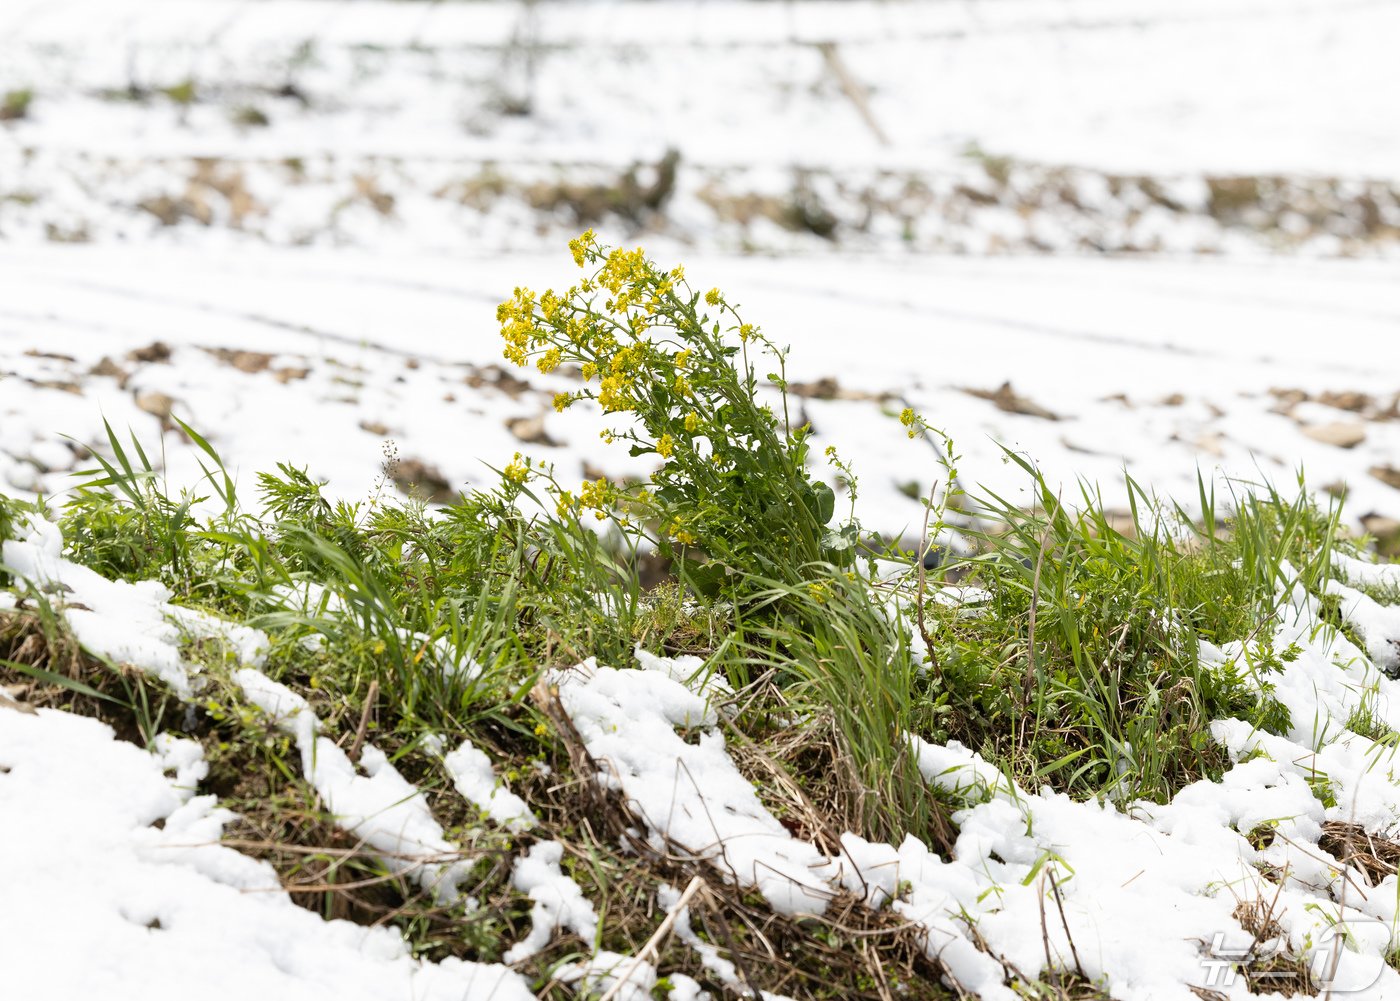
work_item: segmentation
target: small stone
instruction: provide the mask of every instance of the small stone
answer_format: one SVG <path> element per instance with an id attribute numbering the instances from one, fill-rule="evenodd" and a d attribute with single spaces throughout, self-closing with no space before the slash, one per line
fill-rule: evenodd
<path id="1" fill-rule="evenodd" d="M 510 418 L 505 422 L 507 429 L 520 441 L 527 444 L 535 444 L 551 447 L 558 447 L 561 443 L 550 436 L 546 430 L 543 416 Z"/>
<path id="2" fill-rule="evenodd" d="M 1317 402 L 1334 408 L 1351 412 L 1360 413 L 1370 410 L 1373 406 L 1374 402 L 1371 396 L 1357 391 L 1343 391 L 1337 392 L 1327 391 L 1320 394 L 1317 398 Z"/>
<path id="3" fill-rule="evenodd" d="M 964 389 L 964 392 L 979 398 L 989 400 L 1000 410 L 1010 413 L 1036 417 L 1048 420 L 1061 420 L 1060 416 L 1029 399 L 1016 393 L 1009 381 L 1004 383 L 994 391 L 975 389 Z"/>
<path id="4" fill-rule="evenodd" d="M 1361 424 L 1352 422 L 1334 422 L 1326 424 L 1304 426 L 1300 429 L 1304 435 L 1319 442 L 1341 448 L 1350 449 L 1362 443 L 1366 437 L 1365 429 Z"/>
<path id="5" fill-rule="evenodd" d="M 436 467 L 416 458 L 402 459 L 393 464 L 390 475 L 396 486 L 405 494 L 421 497 L 431 503 L 445 503 L 454 499 L 456 494 L 447 479 Z"/>
<path id="6" fill-rule="evenodd" d="M 127 356 L 129 360 L 146 363 L 161 363 L 168 362 L 172 354 L 171 348 L 162 341 L 156 341 L 151 344 L 131 351 Z"/>
<path id="7" fill-rule="evenodd" d="M 272 354 L 237 349 L 214 348 L 205 350 L 221 362 L 234 368 L 246 374 L 256 374 L 266 370 L 270 365 L 273 358 Z"/>
<path id="8" fill-rule="evenodd" d="M 1392 466 L 1384 465 L 1377 465 L 1369 468 L 1369 473 L 1374 477 L 1384 483 L 1396 489 L 1400 489 L 1400 470 Z"/>
<path id="9" fill-rule="evenodd" d="M 1372 513 L 1360 518 L 1364 529 L 1375 541 L 1377 551 L 1380 555 L 1390 558 L 1400 557 L 1400 519 Z"/>
<path id="10" fill-rule="evenodd" d="M 158 418 L 164 426 L 170 426 L 170 419 L 172 410 L 175 403 L 174 399 L 166 394 L 155 391 L 142 391 L 137 394 L 135 400 L 136 406 L 141 410 Z"/>
<path id="11" fill-rule="evenodd" d="M 109 356 L 103 356 L 98 363 L 89 370 L 89 375 L 93 376 L 113 378 L 117 381 L 119 387 L 124 388 L 131 375 Z"/>

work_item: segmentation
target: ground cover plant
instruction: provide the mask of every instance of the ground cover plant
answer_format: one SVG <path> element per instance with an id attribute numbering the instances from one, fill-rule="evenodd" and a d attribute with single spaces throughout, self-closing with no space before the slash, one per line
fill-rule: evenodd
<path id="1" fill-rule="evenodd" d="M 399 926 L 421 956 L 511 962 L 538 991 L 608 995 L 622 981 L 592 980 L 578 965 L 605 953 L 634 957 L 720 994 L 765 991 L 820 998 L 950 997 L 963 974 L 894 903 L 912 900 L 910 886 L 875 896 L 848 886 L 818 916 L 777 904 L 760 879 L 716 878 L 701 855 L 675 839 L 642 836 L 651 820 L 594 752 L 597 743 L 562 700 L 575 664 L 628 665 L 637 649 L 697 657 L 667 663 L 707 697 L 706 714 L 674 726 L 697 749 L 724 732 L 739 771 L 784 829 L 838 854 L 849 836 L 897 846 L 912 837 L 944 861 L 954 858 L 962 818 L 988 797 L 930 772 L 929 749 L 961 743 L 1014 786 L 1118 805 L 1166 804 L 1196 780 L 1219 780 L 1240 757 L 1210 727 L 1232 718 L 1261 740 L 1292 735 L 1299 724 L 1275 686 L 1303 646 L 1279 641 L 1301 596 L 1316 601 L 1315 630 L 1349 626 L 1336 592 L 1335 554 L 1363 552 L 1341 534 L 1341 503 L 1244 483 L 1220 503 L 1203 479 L 1196 513 L 1163 501 L 1129 478 L 1132 523 L 1115 522 L 1091 485 L 1069 506 L 1026 456 L 1008 453 L 1034 489 L 1031 508 L 963 486 L 954 445 L 912 409 L 890 414 L 890 433 L 935 438 L 939 481 L 918 546 L 886 544 L 858 522 L 858 469 L 830 450 L 823 456 L 844 498 L 814 469 L 810 427 L 794 424 L 785 373 L 786 352 L 720 290 L 691 287 L 682 267 L 660 268 L 640 250 L 608 249 L 586 233 L 570 245 L 581 279 L 565 292 L 519 289 L 498 309 L 507 360 L 547 372 L 575 366 L 580 388 L 556 396 L 556 409 L 595 404 L 614 421 L 604 438 L 656 463 L 645 479 L 573 483 L 524 454 L 499 471 L 498 486 L 437 507 L 391 495 L 392 456 L 364 502 L 331 501 L 307 471 L 286 465 L 259 476 L 255 501 L 242 496 L 212 443 L 176 419 L 207 460 L 198 488 L 171 491 L 149 446 L 111 429 L 61 509 L 0 498 L 0 541 L 27 539 L 42 522 L 57 525 L 66 557 L 112 581 L 161 581 L 172 603 L 255 629 L 268 641 L 258 670 L 301 700 L 352 763 L 384 758 L 423 795 L 454 858 L 470 861 L 456 896 L 437 893 L 413 866 L 347 827 L 323 794 L 309 740 L 252 697 L 237 637 L 201 625 L 180 635 L 180 655 L 200 680 L 186 692 L 78 641 L 63 593 L 0 565 L 12 602 L 0 608 L 0 664 L 12 701 L 97 715 L 143 746 L 165 731 L 197 739 L 210 766 L 205 785 L 242 816 L 228 840 L 273 864 L 296 899 L 326 916 Z M 533 953 L 516 950 L 543 922 L 520 861 L 548 845 L 597 920 L 562 921 Z M 499 782 L 531 805 L 533 826 L 506 821 L 462 795 L 442 748 L 465 737 L 499 766 Z M 1074 956 L 1051 957 L 1038 971 L 998 959 L 1003 978 L 1028 997 L 1101 996 L 1107 986 Z M 1352 732 L 1395 744 L 1372 693 L 1348 719 Z M 672 893 L 700 878 L 683 935 L 651 941 L 659 922 L 682 925 Z M 1047 856 L 1026 877 L 1054 907 L 1065 873 Z M 644 556 L 667 568 L 661 584 L 642 585 Z M 959 533 L 971 555 L 956 556 L 940 542 Z"/>

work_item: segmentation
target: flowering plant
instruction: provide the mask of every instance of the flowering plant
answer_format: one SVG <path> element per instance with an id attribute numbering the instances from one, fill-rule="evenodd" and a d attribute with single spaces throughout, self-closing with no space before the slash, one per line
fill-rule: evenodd
<path id="1" fill-rule="evenodd" d="M 691 288 L 681 267 L 663 271 L 640 250 L 607 249 L 589 231 L 569 243 L 574 259 L 587 276 L 563 293 L 518 288 L 498 309 L 507 360 L 548 373 L 565 365 L 577 365 L 583 388 L 555 396 L 554 407 L 561 412 L 581 400 L 591 400 L 620 421 L 602 437 L 628 443 L 632 456 L 654 454 L 661 462 L 647 481 L 623 485 L 598 478 L 573 492 L 550 478 L 560 518 L 614 518 L 626 530 L 650 539 L 663 555 L 677 558 L 682 574 L 703 591 L 717 591 L 736 575 L 758 575 L 782 581 L 805 575 L 814 564 L 850 565 L 859 531 L 852 515 L 832 529 L 836 497 L 828 485 L 812 477 L 807 467 L 809 425 L 793 426 L 789 415 L 784 351 L 747 321 L 716 287 L 702 293 Z M 765 378 L 775 391 L 771 403 L 761 403 L 756 363 L 765 358 L 777 369 Z"/>

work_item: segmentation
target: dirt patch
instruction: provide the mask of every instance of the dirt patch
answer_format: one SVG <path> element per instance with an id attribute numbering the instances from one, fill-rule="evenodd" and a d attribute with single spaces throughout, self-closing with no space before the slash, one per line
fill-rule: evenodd
<path id="1" fill-rule="evenodd" d="M 990 401 L 999 409 L 1008 413 L 1030 416 L 1057 422 L 1062 417 L 1016 392 L 1008 380 L 995 390 L 987 390 L 962 387 L 962 391 L 969 395 Z"/>
<path id="2" fill-rule="evenodd" d="M 1393 466 L 1379 464 L 1369 468 L 1368 472 L 1374 477 L 1387 485 L 1400 490 L 1400 469 Z"/>
<path id="3" fill-rule="evenodd" d="M 389 471 L 390 478 L 402 493 L 434 503 L 446 503 L 456 498 L 457 492 L 437 467 L 419 458 L 396 459 L 391 465 Z"/>
<path id="4" fill-rule="evenodd" d="M 144 347 L 132 350 L 127 355 L 128 360 L 140 363 L 168 363 L 172 355 L 172 349 L 164 341 L 156 341 Z"/>
<path id="5" fill-rule="evenodd" d="M 531 384 L 503 367 L 494 364 L 478 367 L 469 365 L 467 374 L 462 381 L 472 389 L 489 388 L 498 390 L 512 399 L 518 399 L 526 393 L 534 390 Z"/>
<path id="6" fill-rule="evenodd" d="M 823 400 L 866 401 L 882 402 L 891 399 L 893 395 L 887 392 L 878 393 L 842 387 L 835 377 L 824 377 L 812 382 L 796 382 L 788 384 L 788 391 L 799 398 Z"/>
<path id="7" fill-rule="evenodd" d="M 505 421 L 505 426 L 516 439 L 525 444 L 533 444 L 549 447 L 560 447 L 563 443 L 553 438 L 546 429 L 544 416 L 535 415 L 510 418 Z"/>

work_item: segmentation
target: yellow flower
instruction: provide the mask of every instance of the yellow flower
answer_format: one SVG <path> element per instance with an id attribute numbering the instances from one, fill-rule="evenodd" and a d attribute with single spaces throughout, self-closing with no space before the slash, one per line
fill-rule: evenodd
<path id="1" fill-rule="evenodd" d="M 562 358 L 561 352 L 559 348 L 552 348 L 539 358 L 537 362 L 537 367 L 541 373 L 547 374 L 558 367 Z"/>
<path id="2" fill-rule="evenodd" d="M 664 434 L 657 443 L 656 448 L 657 452 L 664 458 L 670 458 L 674 452 L 674 440 L 670 434 Z"/>
<path id="3" fill-rule="evenodd" d="M 602 509 L 608 505 L 610 492 L 608 481 L 604 478 L 599 478 L 594 481 L 586 481 L 581 485 L 579 500 L 581 506 L 597 509 L 599 514 L 602 515 Z"/>
<path id="4" fill-rule="evenodd" d="M 675 354 L 674 359 L 674 364 L 677 369 L 685 369 L 690 358 L 693 353 L 690 349 L 683 349 Z"/>
<path id="5" fill-rule="evenodd" d="M 573 397 L 567 393 L 559 393 L 554 396 L 553 401 L 554 409 L 558 412 L 562 412 L 568 408 L 573 401 Z"/>
<path id="6" fill-rule="evenodd" d="M 693 434 L 697 431 L 700 421 L 698 414 L 694 412 L 686 414 L 684 424 L 686 431 Z"/>
<path id="7" fill-rule="evenodd" d="M 503 473 L 506 480 L 517 485 L 523 485 L 529 477 L 529 460 L 521 461 L 522 457 L 521 452 L 516 452 L 512 462 L 508 464 Z"/>
<path id="8" fill-rule="evenodd" d="M 587 251 L 593 247 L 595 240 L 594 230 L 590 229 L 578 237 L 570 241 L 568 245 L 576 265 L 580 267 L 584 266 Z"/>
<path id="9" fill-rule="evenodd" d="M 574 504 L 574 500 L 570 492 L 563 491 L 559 494 L 556 506 L 556 513 L 561 518 L 567 517 L 570 513 Z"/>
<path id="10" fill-rule="evenodd" d="M 716 287 L 708 291 L 705 296 L 706 303 L 711 306 L 717 306 L 721 300 L 721 295 L 720 290 Z"/>
<path id="11" fill-rule="evenodd" d="M 619 375 L 608 375 L 601 381 L 598 400 L 605 412 L 624 411 L 631 409 L 631 402 L 626 393 L 628 384 L 625 378 Z"/>
<path id="12" fill-rule="evenodd" d="M 911 427 L 914 423 L 916 419 L 915 411 L 911 408 L 905 408 L 901 411 L 900 418 L 901 424 L 907 427 Z"/>
<path id="13" fill-rule="evenodd" d="M 541 722 L 534 729 L 535 736 L 544 736 L 548 734 L 549 730 L 548 726 L 545 723 Z"/>
<path id="14" fill-rule="evenodd" d="M 596 364 L 592 362 L 586 362 L 582 367 L 582 375 L 585 381 L 591 380 L 597 373 L 598 369 Z"/>
<path id="15" fill-rule="evenodd" d="M 741 325 L 739 329 L 739 333 L 741 340 L 746 341 L 754 335 L 755 329 L 752 324 L 746 324 Z"/>

